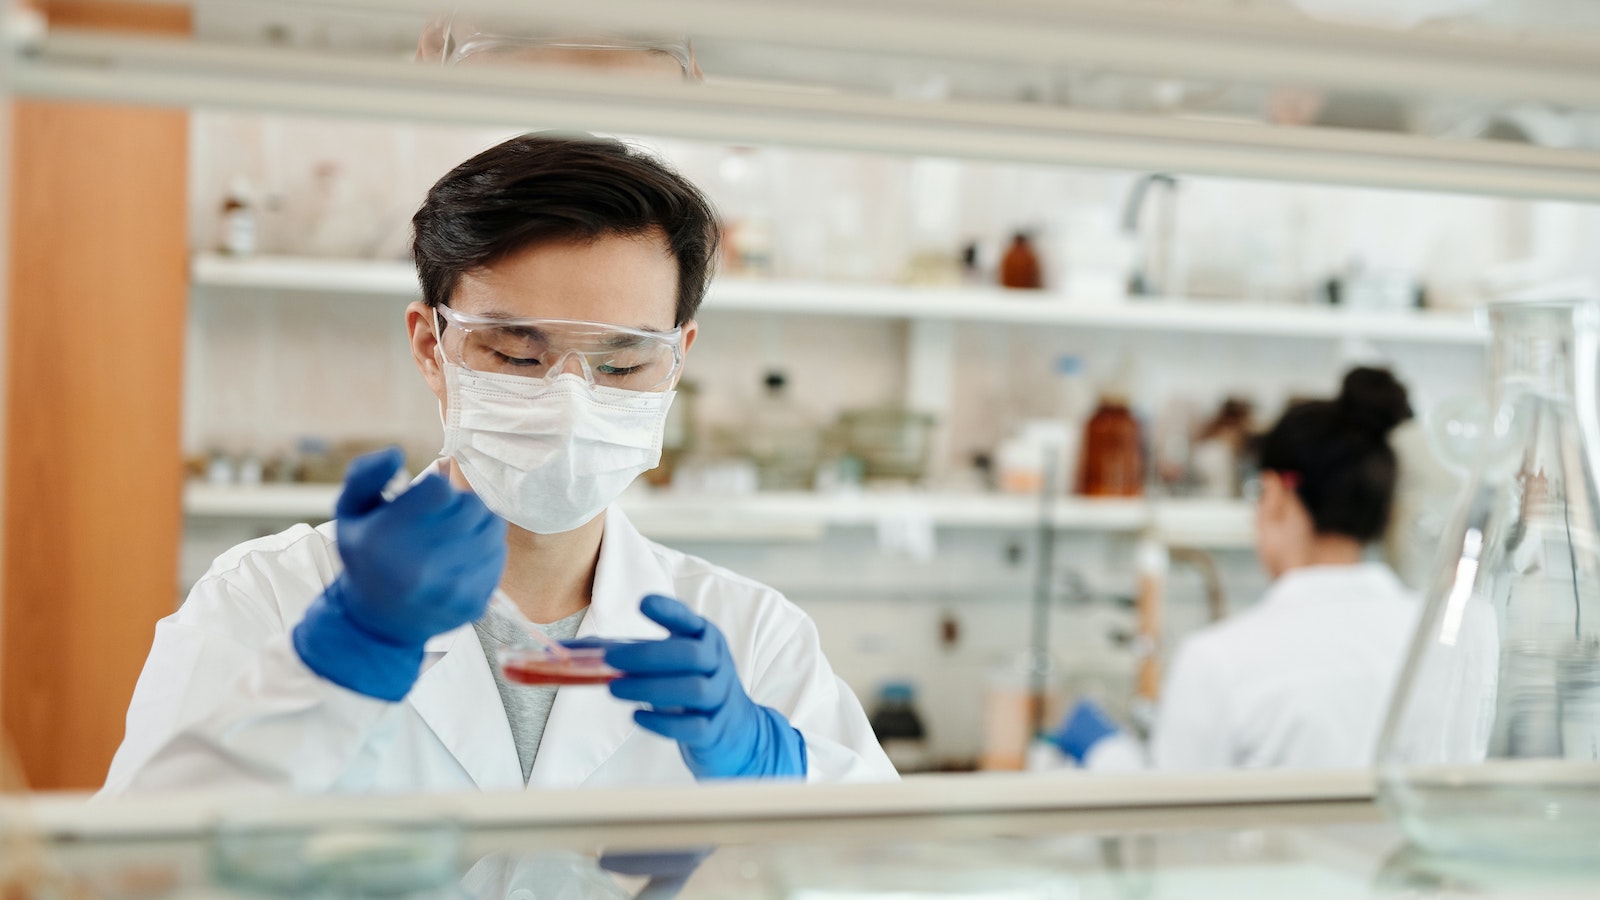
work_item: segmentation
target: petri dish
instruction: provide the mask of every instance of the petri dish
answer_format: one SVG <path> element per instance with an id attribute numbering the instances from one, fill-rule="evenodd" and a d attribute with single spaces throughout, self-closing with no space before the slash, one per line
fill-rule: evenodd
<path id="1" fill-rule="evenodd" d="M 502 648 L 497 655 L 500 668 L 508 682 L 529 686 L 562 686 L 605 685 L 621 676 L 621 672 L 605 663 L 605 652 L 607 647 L 627 641 L 595 639 L 581 639 L 563 644 L 565 656 L 547 648 L 529 644 Z"/>

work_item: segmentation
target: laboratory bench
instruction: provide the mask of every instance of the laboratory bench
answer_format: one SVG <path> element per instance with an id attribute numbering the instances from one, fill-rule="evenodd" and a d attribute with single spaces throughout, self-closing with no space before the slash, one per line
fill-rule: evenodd
<path id="1" fill-rule="evenodd" d="M 1243 772 L 1212 774 L 922 776 L 887 785 L 720 784 L 710 786 L 502 794 L 336 797 L 195 793 L 95 801 L 84 795 L 43 795 L 7 801 L 0 811 L 8 825 L 31 824 L 37 850 L 59 884 L 110 897 L 355 896 L 449 897 L 854 898 L 880 897 L 1137 898 L 1578 897 L 1600 895 L 1600 871 L 1428 857 L 1410 847 L 1373 801 L 1370 772 Z M 11 858 L 31 842 L 11 837 Z"/>

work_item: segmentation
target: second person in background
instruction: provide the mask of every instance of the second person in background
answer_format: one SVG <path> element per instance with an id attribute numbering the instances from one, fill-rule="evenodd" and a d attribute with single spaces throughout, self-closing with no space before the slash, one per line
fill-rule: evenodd
<path id="1" fill-rule="evenodd" d="M 1262 489 L 1256 515 L 1256 551 L 1273 584 L 1256 607 L 1198 631 L 1179 646 L 1166 677 L 1146 758 L 1092 703 L 1080 704 L 1054 738 L 1060 748 L 1087 768 L 1104 770 L 1149 764 L 1161 769 L 1215 769 L 1231 767 L 1349 768 L 1370 766 L 1382 720 L 1420 610 L 1420 603 L 1385 563 L 1367 560 L 1367 551 L 1388 526 L 1399 472 L 1388 434 L 1413 415 L 1405 388 L 1386 370 L 1358 367 L 1347 374 L 1338 398 L 1293 405 L 1264 437 L 1261 448 Z"/>

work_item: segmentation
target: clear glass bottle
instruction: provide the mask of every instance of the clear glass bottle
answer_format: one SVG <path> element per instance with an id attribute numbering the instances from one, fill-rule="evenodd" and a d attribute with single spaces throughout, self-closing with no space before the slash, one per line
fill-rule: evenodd
<path id="1" fill-rule="evenodd" d="M 746 424 L 747 451 L 758 468 L 760 490 L 779 491 L 800 491 L 812 489 L 816 470 L 821 436 L 819 425 L 790 395 L 785 374 L 775 370 L 767 373 L 763 380 L 764 391 L 760 401 L 751 412 Z"/>
<path id="2" fill-rule="evenodd" d="M 1490 309 L 1493 338 L 1493 423 L 1476 440 L 1477 465 L 1443 543 L 1415 640 L 1401 676 L 1378 749 L 1381 802 L 1419 846 L 1429 851 L 1484 857 L 1594 859 L 1600 852 L 1600 499 L 1595 452 L 1600 451 L 1600 409 L 1597 404 L 1597 352 L 1600 348 L 1600 302 L 1500 304 Z"/>
<path id="3" fill-rule="evenodd" d="M 774 233 L 772 160 L 759 147 L 731 147 L 719 168 L 720 183 L 717 189 L 717 198 L 723 217 L 723 273 L 736 277 L 768 277 L 774 274 Z"/>

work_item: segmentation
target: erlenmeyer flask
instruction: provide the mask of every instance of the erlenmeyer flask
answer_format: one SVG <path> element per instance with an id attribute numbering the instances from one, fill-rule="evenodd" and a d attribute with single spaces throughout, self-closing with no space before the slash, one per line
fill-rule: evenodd
<path id="1" fill-rule="evenodd" d="M 1576 301 L 1494 305 L 1488 312 L 1493 331 L 1493 422 L 1477 436 L 1477 461 L 1445 540 L 1414 643 L 1395 693 L 1378 751 L 1381 801 L 1416 843 L 1432 851 L 1508 857 L 1600 858 L 1600 497 L 1596 480 L 1600 433 L 1596 378 L 1600 333 L 1600 302 Z"/>

